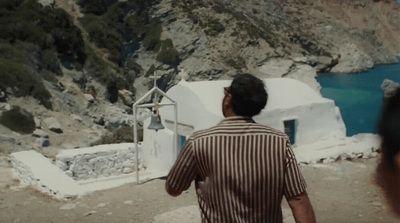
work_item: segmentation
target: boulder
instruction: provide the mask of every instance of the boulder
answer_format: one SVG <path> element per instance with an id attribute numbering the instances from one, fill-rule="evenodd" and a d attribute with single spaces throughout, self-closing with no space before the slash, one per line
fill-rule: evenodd
<path id="1" fill-rule="evenodd" d="M 49 138 L 48 134 L 42 130 L 40 129 L 36 129 L 32 134 L 32 136 L 39 138 Z"/>
<path id="2" fill-rule="evenodd" d="M 10 137 L 6 135 L 0 135 L 0 153 L 7 154 L 9 154 L 15 152 L 27 150 L 31 150 L 32 148 L 32 146 L 27 144 L 23 142 L 16 138 L 21 138 L 17 136 Z"/>
<path id="3" fill-rule="evenodd" d="M 41 128 L 41 122 L 39 118 L 38 117 L 34 117 L 34 120 L 36 128 Z"/>
<path id="4" fill-rule="evenodd" d="M 50 7 L 54 7 L 55 5 L 55 0 L 39 0 L 39 3 L 42 4 L 43 7 L 50 6 Z"/>
<path id="5" fill-rule="evenodd" d="M 103 115 L 95 114 L 91 117 L 93 118 L 93 122 L 96 124 L 103 126 L 105 123 L 104 117 Z"/>
<path id="6" fill-rule="evenodd" d="M 105 126 L 109 131 L 113 131 L 121 127 L 126 126 L 132 126 L 133 124 L 133 119 L 134 121 L 133 115 L 126 114 L 126 112 L 122 109 L 118 107 L 114 106 L 107 108 L 104 119 Z"/>
<path id="7" fill-rule="evenodd" d="M 7 95 L 6 91 L 1 88 L 0 89 L 0 102 L 7 102 Z"/>
<path id="8" fill-rule="evenodd" d="M 354 43 L 347 43 L 349 44 L 344 44 L 340 49 L 340 54 L 341 56 L 339 60 L 337 65 L 333 67 L 330 71 L 331 73 L 346 74 L 362 72 L 368 71 L 370 69 L 374 66 L 374 62 L 372 58 L 364 52 L 357 47 Z"/>
<path id="9" fill-rule="evenodd" d="M 82 122 L 82 118 L 78 115 L 74 114 L 70 114 L 70 117 L 74 120 L 79 121 L 77 122 Z"/>
<path id="10" fill-rule="evenodd" d="M 92 103 L 96 100 L 95 99 L 92 94 L 84 94 L 84 98 L 89 102 Z"/>
<path id="11" fill-rule="evenodd" d="M 50 143 L 49 138 L 41 137 L 39 139 L 38 137 L 35 141 L 35 143 L 40 147 L 38 148 L 42 147 L 46 147 L 50 146 Z"/>
<path id="12" fill-rule="evenodd" d="M 133 102 L 132 97 L 133 99 L 133 93 L 131 91 L 124 89 L 123 90 L 119 90 L 118 93 L 119 96 L 122 100 L 124 104 L 128 106 L 132 106 Z"/>
<path id="13" fill-rule="evenodd" d="M 396 90 L 396 89 L 400 87 L 400 84 L 395 82 L 394 81 L 389 79 L 386 79 L 382 82 L 381 87 L 381 88 L 384 92 L 384 98 L 388 98 L 394 95 Z"/>
<path id="14" fill-rule="evenodd" d="M 59 133 L 63 133 L 63 129 L 62 131 L 61 126 L 59 123 L 56 118 L 52 117 L 44 119 L 44 121 L 49 129 L 54 132 Z"/>
<path id="15" fill-rule="evenodd" d="M 0 167 L 7 168 L 11 168 L 12 166 L 10 157 L 4 155 L 0 155 Z"/>
<path id="16" fill-rule="evenodd" d="M 2 103 L 0 107 L 2 108 L 0 109 L 7 111 L 11 110 L 12 106 L 8 103 Z"/>
<path id="17" fill-rule="evenodd" d="M 258 68 L 258 70 L 262 73 L 264 77 L 262 78 L 278 78 L 283 76 L 289 73 L 294 63 L 292 60 L 284 59 L 273 59 L 268 61 Z"/>

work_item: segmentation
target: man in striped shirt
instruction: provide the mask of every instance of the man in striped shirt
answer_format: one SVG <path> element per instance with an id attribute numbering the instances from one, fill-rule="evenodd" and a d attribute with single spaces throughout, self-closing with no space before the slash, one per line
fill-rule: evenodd
<path id="1" fill-rule="evenodd" d="M 222 111 L 225 119 L 214 127 L 194 133 L 186 142 L 166 181 L 166 191 L 173 196 L 177 196 L 190 187 L 192 181 L 195 180 L 196 191 L 201 212 L 202 222 L 225 222 L 229 223 L 238 222 L 282 222 L 281 200 L 285 196 L 297 222 L 315 223 L 315 216 L 305 188 L 306 184 L 299 171 L 298 166 L 287 135 L 279 131 L 266 126 L 255 123 L 251 117 L 260 113 L 267 103 L 268 95 L 263 81 L 249 74 L 242 74 L 235 77 L 230 87 L 224 88 L 225 94 L 222 104 Z"/>

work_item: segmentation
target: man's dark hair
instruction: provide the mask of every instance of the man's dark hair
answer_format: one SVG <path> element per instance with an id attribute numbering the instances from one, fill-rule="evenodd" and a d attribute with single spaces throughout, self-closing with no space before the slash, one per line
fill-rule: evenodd
<path id="1" fill-rule="evenodd" d="M 381 116 L 378 127 L 378 133 L 382 138 L 383 155 L 390 167 L 394 167 L 394 163 L 393 158 L 400 150 L 400 86 L 396 91 L 394 95 L 386 100 L 382 111 Z"/>
<path id="2" fill-rule="evenodd" d="M 236 75 L 229 89 L 229 92 L 232 96 L 232 101 L 233 111 L 238 115 L 251 117 L 260 113 L 267 103 L 268 98 L 268 94 L 266 90 L 264 82 L 258 78 L 248 73 Z"/>

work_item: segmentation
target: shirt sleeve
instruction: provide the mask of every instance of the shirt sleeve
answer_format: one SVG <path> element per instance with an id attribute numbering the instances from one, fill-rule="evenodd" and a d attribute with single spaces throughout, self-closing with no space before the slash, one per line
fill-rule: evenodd
<path id="1" fill-rule="evenodd" d="M 178 157 L 174 165 L 170 171 L 167 178 L 167 184 L 178 191 L 182 191 L 186 190 L 190 187 L 191 183 L 195 178 L 196 174 L 196 164 L 194 155 L 193 150 L 193 142 L 191 138 L 189 138 L 183 147 L 181 152 Z"/>
<path id="2" fill-rule="evenodd" d="M 289 198 L 300 194 L 306 191 L 306 184 L 304 179 L 300 172 L 297 162 L 289 141 L 287 141 L 286 150 L 286 157 L 285 184 L 284 193 L 285 197 Z"/>

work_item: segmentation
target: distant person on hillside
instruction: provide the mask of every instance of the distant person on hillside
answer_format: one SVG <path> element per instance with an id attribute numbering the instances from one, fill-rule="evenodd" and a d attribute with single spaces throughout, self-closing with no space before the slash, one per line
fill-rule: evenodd
<path id="1" fill-rule="evenodd" d="M 222 102 L 222 112 L 225 119 L 214 127 L 194 133 L 186 142 L 175 164 L 168 175 L 166 182 L 166 191 L 173 196 L 177 196 L 190 187 L 192 181 L 195 181 L 196 191 L 201 212 L 202 222 L 268 222 L 277 223 L 282 222 L 281 200 L 285 196 L 297 222 L 315 223 L 314 213 L 306 191 L 306 184 L 299 170 L 288 136 L 279 131 L 255 122 L 252 117 L 260 113 L 267 103 L 268 95 L 263 81 L 249 74 L 242 74 L 235 77 L 230 86 L 223 89 L 225 95 Z"/>
<path id="2" fill-rule="evenodd" d="M 385 100 L 385 104 L 381 116 L 378 128 L 378 133 L 381 137 L 382 156 L 376 171 L 376 182 L 382 189 L 386 199 L 389 204 L 396 215 L 400 218 L 400 88 L 397 89 L 393 96 Z"/>

